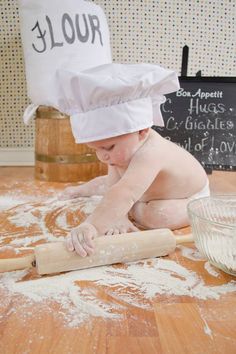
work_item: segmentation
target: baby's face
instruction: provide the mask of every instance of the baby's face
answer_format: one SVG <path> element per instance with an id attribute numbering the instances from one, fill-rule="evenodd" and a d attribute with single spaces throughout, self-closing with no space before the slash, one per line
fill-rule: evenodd
<path id="1" fill-rule="evenodd" d="M 93 142 L 87 144 L 90 148 L 94 149 L 99 160 L 102 162 L 112 166 L 127 167 L 134 154 L 140 146 L 140 141 L 139 132 L 135 132 L 115 137 L 106 139 Z"/>

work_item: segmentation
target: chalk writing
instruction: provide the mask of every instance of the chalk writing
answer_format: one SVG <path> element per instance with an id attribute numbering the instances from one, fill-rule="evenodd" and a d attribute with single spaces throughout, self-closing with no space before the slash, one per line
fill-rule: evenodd
<path id="1" fill-rule="evenodd" d="M 193 100 L 195 99 L 190 99 L 190 105 L 188 110 L 190 114 L 194 113 L 194 111 L 197 115 L 203 113 L 210 113 L 208 112 L 215 113 L 223 113 L 225 112 L 225 108 L 223 104 L 220 103 L 218 104 L 211 102 L 207 104 L 201 104 L 199 100 L 200 99 Z"/>
<path id="2" fill-rule="evenodd" d="M 163 136 L 176 143 L 190 152 L 204 165 L 211 165 L 217 168 L 236 169 L 236 103 L 235 98 L 236 92 L 236 83 L 231 81 L 225 82 L 219 79 L 219 82 L 204 81 L 202 77 L 200 83 L 194 78 L 190 78 L 194 81 L 180 80 L 181 87 L 178 92 L 167 95 L 166 101 L 161 107 L 165 124 L 164 128 L 153 127 Z"/>
<path id="3" fill-rule="evenodd" d="M 205 121 L 200 121 L 197 119 L 191 116 L 187 116 L 185 120 L 182 120 L 179 122 L 175 120 L 175 117 L 171 116 L 166 120 L 165 128 L 170 131 L 177 130 L 183 127 L 187 130 L 230 130 L 234 129 L 234 125 L 232 120 L 228 119 L 229 120 L 226 120 L 222 117 L 216 117 L 213 121 L 208 118 L 205 119 Z"/>
<path id="4" fill-rule="evenodd" d="M 180 96 L 187 97 L 198 97 L 202 99 L 205 98 L 205 99 L 212 98 L 222 98 L 223 96 L 223 92 L 218 90 L 219 91 L 207 92 L 203 92 L 201 88 L 197 89 L 198 90 L 194 93 L 189 92 L 191 91 L 186 91 L 182 88 L 180 88 L 177 93 L 176 92 L 177 97 L 182 97 Z"/>

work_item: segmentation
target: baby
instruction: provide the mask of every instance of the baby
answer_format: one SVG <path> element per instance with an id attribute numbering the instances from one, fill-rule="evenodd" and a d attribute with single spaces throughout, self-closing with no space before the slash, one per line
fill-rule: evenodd
<path id="1" fill-rule="evenodd" d="M 157 102 L 158 107 L 164 101 L 160 99 L 160 94 L 178 90 L 178 82 L 174 73 L 153 65 L 143 68 L 140 73 L 131 69 L 130 80 L 125 65 L 124 76 L 125 87 L 133 85 L 132 93 L 141 87 L 141 97 L 108 105 L 90 110 L 86 109 L 71 118 L 72 130 L 77 141 L 86 143 L 90 148 L 94 149 L 99 160 L 108 165 L 108 175 L 99 177 L 79 186 L 67 188 L 60 199 L 67 199 L 82 196 L 103 195 L 103 198 L 92 214 L 81 224 L 72 230 L 66 241 L 68 250 L 75 251 L 82 257 L 93 254 L 94 250 L 93 239 L 98 236 L 116 234 L 137 230 L 137 227 L 146 229 L 165 228 L 176 229 L 188 225 L 187 206 L 190 199 L 209 195 L 209 191 L 207 175 L 198 161 L 184 149 L 162 137 L 150 127 L 155 123 L 162 125 L 160 112 L 153 102 Z M 107 64 L 106 68 L 92 69 L 86 73 L 88 82 L 93 77 L 98 88 L 99 75 L 108 69 L 112 70 L 114 85 L 117 94 L 117 86 L 114 77 L 114 65 L 119 65 L 119 85 L 121 80 L 120 64 Z M 160 74 L 160 70 L 165 70 L 162 76 L 161 85 L 154 73 Z M 109 85 L 109 92 L 111 85 L 104 80 L 99 85 Z M 149 88 L 147 97 L 144 84 Z M 115 121 L 115 126 L 111 127 L 110 121 Z M 99 128 L 95 123 L 100 117 Z M 131 122 L 127 129 L 127 120 Z M 76 75 L 81 78 L 85 74 Z M 150 90 L 155 86 L 154 93 Z M 154 120 L 154 114 L 159 119 Z M 102 98 L 106 97 L 103 92 Z M 81 120 L 77 122 L 80 115 Z M 91 96 L 91 86 L 89 90 Z M 159 100 L 154 100 L 158 96 Z"/>

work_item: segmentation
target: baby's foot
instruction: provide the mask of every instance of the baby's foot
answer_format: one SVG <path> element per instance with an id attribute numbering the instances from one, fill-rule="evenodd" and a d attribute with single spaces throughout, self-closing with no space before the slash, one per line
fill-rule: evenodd
<path id="1" fill-rule="evenodd" d="M 139 231 L 139 229 L 127 218 L 123 218 L 115 224 L 104 233 L 107 235 L 113 235 L 125 233 Z"/>
<path id="2" fill-rule="evenodd" d="M 81 186 L 71 186 L 73 187 L 68 187 L 58 196 L 58 200 L 68 200 L 77 198 L 81 196 Z"/>

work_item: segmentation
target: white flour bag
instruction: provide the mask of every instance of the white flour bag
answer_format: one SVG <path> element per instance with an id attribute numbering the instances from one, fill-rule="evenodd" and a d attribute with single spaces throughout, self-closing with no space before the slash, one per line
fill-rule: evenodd
<path id="1" fill-rule="evenodd" d="M 27 124 L 39 105 L 51 106 L 57 108 L 60 98 L 55 81 L 56 71 L 61 67 L 65 67 L 72 70 L 84 70 L 99 65 L 112 62 L 111 56 L 109 31 L 105 15 L 102 9 L 97 5 L 91 2 L 83 0 L 19 0 L 21 32 L 24 53 L 28 95 L 33 103 L 25 110 L 24 117 L 24 122 Z"/>

